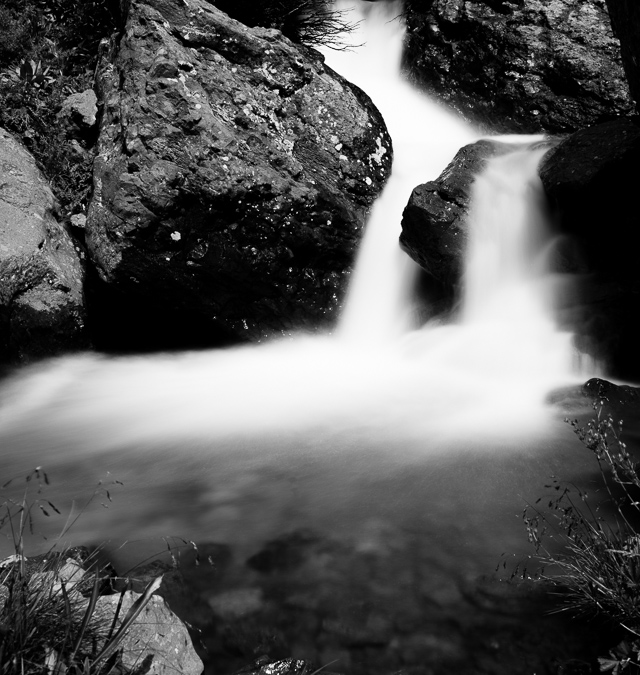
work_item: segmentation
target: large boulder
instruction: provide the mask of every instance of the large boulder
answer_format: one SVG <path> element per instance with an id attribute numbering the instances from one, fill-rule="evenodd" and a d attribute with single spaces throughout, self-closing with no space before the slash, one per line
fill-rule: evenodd
<path id="1" fill-rule="evenodd" d="M 443 313 L 451 308 L 456 297 L 463 269 L 463 260 L 467 237 L 467 218 L 473 182 L 489 158 L 505 153 L 512 147 L 506 144 L 485 139 L 463 147 L 437 179 L 420 185 L 415 188 L 403 213 L 400 241 L 402 247 L 420 266 L 425 273 L 422 284 L 429 298 L 430 304 L 435 313 Z"/>
<path id="2" fill-rule="evenodd" d="M 421 0 L 409 0 L 406 10 L 408 28 L 405 57 L 405 63 L 413 79 L 425 85 L 431 92 L 471 120 L 492 131 L 534 133 L 542 131 L 555 133 L 573 131 L 614 116 L 630 112 L 633 107 L 620 58 L 620 46 L 612 31 L 604 0 Z"/>
<path id="3" fill-rule="evenodd" d="M 35 160 L 19 142 L 5 130 L 0 129 L 0 362 L 23 362 L 86 346 L 85 315 L 83 288 L 84 272 L 80 254 L 68 232 L 56 219 L 56 202 L 52 192 L 36 165 Z"/>
<path id="4" fill-rule="evenodd" d="M 122 332 L 134 333 L 140 315 L 155 326 L 158 340 L 164 331 L 181 331 L 183 316 L 211 338 L 255 339 L 294 328 L 321 326 L 332 320 L 338 309 L 367 213 L 389 173 L 392 151 L 385 124 L 368 97 L 324 65 L 323 57 L 313 49 L 296 46 L 276 30 L 245 27 L 204 0 L 132 0 L 128 9 L 125 31 L 114 57 L 103 60 L 98 73 L 99 93 L 104 109 L 94 173 L 94 193 L 87 220 L 87 246 L 101 279 L 95 298 L 115 297 Z M 176 347 L 194 336 L 178 338 Z"/>
<path id="5" fill-rule="evenodd" d="M 637 232 L 640 226 L 640 218 L 637 198 L 640 181 L 640 120 L 632 118 L 624 118 L 582 130 L 570 136 L 544 157 L 540 167 L 540 175 L 546 192 L 557 213 L 559 229 L 573 239 L 582 279 L 580 286 L 581 308 L 572 321 L 582 340 L 583 348 L 606 362 L 610 374 L 633 379 L 640 379 L 640 354 L 637 349 L 638 339 L 637 317 L 640 313 L 640 271 L 637 260 Z"/>

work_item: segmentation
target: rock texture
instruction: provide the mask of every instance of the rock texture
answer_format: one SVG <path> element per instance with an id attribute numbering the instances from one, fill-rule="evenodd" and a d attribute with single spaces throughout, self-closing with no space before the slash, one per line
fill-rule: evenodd
<path id="1" fill-rule="evenodd" d="M 19 142 L 4 130 L 0 129 L 0 361 L 27 361 L 86 346 L 83 282 L 84 276 L 82 261 L 69 234 L 56 220 L 56 203 L 51 190 L 38 169 L 33 158 Z"/>
<path id="2" fill-rule="evenodd" d="M 619 41 L 613 35 L 604 0 L 427 0 L 423 2 L 411 0 L 406 10 L 408 28 L 405 61 L 412 78 L 468 118 L 490 130 L 502 132 L 569 132 L 630 111 L 633 107 L 621 62 Z"/>
<path id="3" fill-rule="evenodd" d="M 161 330 L 186 315 L 214 335 L 253 340 L 294 327 L 316 326 L 331 320 L 339 304 L 367 211 L 386 179 L 390 167 L 391 144 L 382 119 L 366 95 L 323 65 L 323 58 L 316 51 L 295 46 L 277 31 L 243 26 L 203 0 L 135 0 L 130 3 L 125 31 L 113 62 L 103 61 L 99 71 L 99 94 L 104 106 L 94 177 L 94 193 L 86 226 L 88 249 L 109 294 L 117 291 L 136 315 L 144 310 Z"/>
<path id="4" fill-rule="evenodd" d="M 467 236 L 466 218 L 470 202 L 472 184 L 476 176 L 481 170 L 486 160 L 509 150 L 509 146 L 503 143 L 482 140 L 462 148 L 437 180 L 421 184 L 414 189 L 403 213 L 400 243 L 407 253 L 419 264 L 426 274 L 424 285 L 435 313 L 441 313 L 451 308 L 462 273 L 463 257 Z"/>
<path id="5" fill-rule="evenodd" d="M 142 672 L 152 675 L 201 675 L 204 669 L 203 663 L 195 651 L 186 627 L 168 607 L 163 599 L 157 595 L 153 595 L 131 627 L 120 644 L 122 664 L 128 672 Z M 134 592 L 129 591 L 124 593 L 103 596 L 98 599 L 95 611 L 96 617 L 103 617 L 104 625 L 110 625 L 115 612 L 118 611 L 117 628 L 140 595 Z"/>
<path id="6" fill-rule="evenodd" d="M 640 123 L 637 119 L 625 118 L 577 132 L 565 140 L 545 157 L 540 168 L 540 175 L 546 192 L 558 215 L 560 229 L 573 238 L 580 260 L 583 277 L 581 285 L 581 308 L 572 321 L 582 337 L 583 348 L 606 360 L 611 374 L 629 378 L 638 378 L 640 374 L 640 356 L 637 349 L 637 317 L 640 312 L 640 270 L 638 266 L 636 236 L 640 223 L 637 196 L 640 183 Z"/>
<path id="7" fill-rule="evenodd" d="M 615 35 L 620 40 L 622 60 L 631 93 L 636 103 L 640 102 L 640 4 L 634 0 L 607 0 L 607 5 Z"/>

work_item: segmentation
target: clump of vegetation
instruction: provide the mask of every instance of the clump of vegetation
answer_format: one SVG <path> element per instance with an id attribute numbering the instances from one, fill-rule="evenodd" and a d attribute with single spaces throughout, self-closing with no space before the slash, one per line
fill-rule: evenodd
<path id="1" fill-rule="evenodd" d="M 69 95 L 91 88 L 98 56 L 98 45 L 103 38 L 111 36 L 120 24 L 118 0 L 4 0 L 0 9 L 0 125 L 21 139 L 32 153 L 50 183 L 65 216 L 85 211 L 91 183 L 92 152 L 88 151 L 94 138 L 68 139 L 56 116 Z"/>
<path id="2" fill-rule="evenodd" d="M 0 520 L 0 529 L 9 529 L 15 554 L 0 562 L 0 672 L 4 675 L 105 675 L 112 672 L 126 675 L 129 671 L 122 666 L 119 649 L 122 641 L 159 586 L 161 577 L 152 581 L 124 616 L 119 616 L 119 605 L 114 615 L 107 617 L 97 609 L 98 600 L 108 575 L 104 568 L 99 567 L 95 556 L 83 554 L 81 549 L 64 548 L 59 551 L 52 549 L 47 555 L 27 559 L 24 554 L 24 538 L 33 526 L 33 511 L 38 510 L 47 516 L 52 512 L 59 512 L 53 504 L 42 496 L 42 482 L 47 483 L 46 473 L 38 468 L 26 478 L 28 483 L 35 479 L 39 482 L 37 498 L 29 502 L 26 495 L 19 501 L 8 499 L 3 503 L 4 515 Z M 79 515 L 63 529 L 63 535 Z M 102 488 L 93 495 L 109 493 Z"/>
<path id="3" fill-rule="evenodd" d="M 608 499 L 602 505 L 613 512 L 604 519 L 597 508 L 591 506 L 587 494 L 574 487 L 555 482 L 551 486 L 558 494 L 547 502 L 549 512 L 543 513 L 538 506 L 526 507 L 524 517 L 529 538 L 535 547 L 537 560 L 544 566 L 537 576 L 557 586 L 561 601 L 560 609 L 579 615 L 604 617 L 617 630 L 622 630 L 622 640 L 610 653 L 608 657 L 599 659 L 600 671 L 615 674 L 640 672 L 640 466 L 622 439 L 623 421 L 615 422 L 610 414 L 603 414 L 604 400 L 595 404 L 596 416 L 583 427 L 576 420 L 569 422 L 580 440 L 594 455 L 598 463 Z M 563 545 L 559 553 L 551 545 Z"/>
<path id="4" fill-rule="evenodd" d="M 259 2 L 252 0 L 214 0 L 214 5 L 237 20 L 251 27 L 258 26 L 277 29 L 294 42 L 314 46 L 323 46 L 340 49 L 344 48 L 343 37 L 354 30 L 355 24 L 349 22 L 344 11 L 334 9 L 330 0 L 271 0 Z"/>

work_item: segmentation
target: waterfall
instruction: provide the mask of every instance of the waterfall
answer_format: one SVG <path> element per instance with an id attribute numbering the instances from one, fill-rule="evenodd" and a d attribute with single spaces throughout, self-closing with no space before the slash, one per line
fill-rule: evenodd
<path id="1" fill-rule="evenodd" d="M 323 53 L 328 64 L 368 93 L 382 114 L 393 141 L 394 159 L 391 177 L 372 210 L 359 252 L 338 331 L 340 337 L 361 346 L 383 344 L 398 337 L 412 327 L 412 285 L 417 267 L 398 247 L 402 212 L 413 189 L 420 183 L 436 179 L 460 147 L 478 139 L 478 132 L 411 86 L 401 75 L 401 57 L 405 28 L 401 18 L 401 1 L 369 3 L 361 1 L 337 0 L 336 10 L 353 13 L 354 21 L 359 21 L 357 31 L 345 38 L 347 43 L 361 46 L 343 51 L 324 49 Z"/>
<path id="2" fill-rule="evenodd" d="M 476 344 L 486 344 L 485 358 L 503 370 L 516 374 L 526 382 L 536 379 L 542 382 L 590 376 L 588 370 L 581 370 L 579 356 L 572 344 L 572 334 L 557 329 L 553 308 L 553 295 L 559 283 L 547 269 L 547 244 L 551 235 L 548 227 L 549 217 L 541 181 L 537 174 L 537 167 L 546 149 L 516 149 L 509 154 L 492 158 L 474 182 L 468 224 L 469 231 L 464 272 L 460 328 L 472 334 Z"/>
<path id="3" fill-rule="evenodd" d="M 574 368 L 571 336 L 556 329 L 548 297 L 553 282 L 543 263 L 545 214 L 535 168 L 541 153 L 522 151 L 492 160 L 475 183 L 469 228 L 469 247 L 462 306 L 457 320 L 418 327 L 411 325 L 413 263 L 398 247 L 401 213 L 414 186 L 437 177 L 461 146 L 478 138 L 477 132 L 414 90 L 402 78 L 398 69 L 403 31 L 397 3 L 355 3 L 364 18 L 361 37 L 378 56 L 357 49 L 328 56 L 330 65 L 367 90 L 385 117 L 395 145 L 395 161 L 390 181 L 372 211 L 340 324 L 334 336 L 299 336 L 255 346 L 187 353 L 114 358 L 91 354 L 61 358 L 29 369 L 6 382 L 0 392 L 0 469 L 9 476 L 42 464 L 52 471 L 66 495 L 106 470 L 136 487 L 119 524 L 102 525 L 104 533 L 161 532 L 167 528 L 194 539 L 215 530 L 217 540 L 266 535 L 268 509 L 239 519 L 246 505 L 221 508 L 218 493 L 243 495 L 248 481 L 263 487 L 262 476 L 279 474 L 306 461 L 322 472 L 338 471 L 311 488 L 304 498 L 321 500 L 322 517 L 329 519 L 338 505 L 358 494 L 358 481 L 338 472 L 348 456 L 361 471 L 389 473 L 404 463 L 429 460 L 472 447 L 493 453 L 498 448 L 510 452 L 548 433 L 549 412 L 543 401 L 551 388 L 580 381 L 585 375 Z M 155 494 L 203 484 L 199 517 L 193 521 L 184 502 Z M 338 495 L 327 486 L 348 484 Z M 153 497 L 140 497 L 141 487 L 152 492 Z M 86 530 L 96 530 L 89 518 Z"/>

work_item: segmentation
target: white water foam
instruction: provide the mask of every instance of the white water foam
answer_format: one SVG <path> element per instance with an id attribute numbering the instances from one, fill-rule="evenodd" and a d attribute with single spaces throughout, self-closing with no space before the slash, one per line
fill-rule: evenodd
<path id="1" fill-rule="evenodd" d="M 570 337 L 557 331 L 542 292 L 549 278 L 519 234 L 510 253 L 502 253 L 503 239 L 544 218 L 536 195 L 535 156 L 522 154 L 492 162 L 476 184 L 472 220 L 471 248 L 464 308 L 460 322 L 408 330 L 413 263 L 400 250 L 397 241 L 402 210 L 413 186 L 436 177 L 462 145 L 476 138 L 475 131 L 412 90 L 398 73 L 403 28 L 395 18 L 399 5 L 359 3 L 353 11 L 367 12 L 363 29 L 375 54 L 379 43 L 384 55 L 377 59 L 367 51 L 339 54 L 330 63 L 366 88 L 384 113 L 395 142 L 396 160 L 390 182 L 372 213 L 342 321 L 335 336 L 298 337 L 257 346 L 195 353 L 118 358 L 87 354 L 38 365 L 8 382 L 3 391 L 0 424 L 3 469 L 6 475 L 41 464 L 70 474 L 77 468 L 112 471 L 167 486 L 205 476 L 243 486 L 248 463 L 276 472 L 306 453 L 325 466 L 339 465 L 345 454 L 356 456 L 363 471 L 374 471 L 373 454 L 384 471 L 408 461 L 426 461 L 425 473 L 436 456 L 454 455 L 484 437 L 483 452 L 517 452 L 515 439 L 545 436 L 547 411 L 543 403 L 547 390 L 584 377 L 572 368 Z M 507 228 L 498 235 L 484 226 L 498 219 Z M 351 71 L 346 62 L 355 55 L 366 71 Z M 139 498 L 125 518 L 148 509 Z M 148 532 L 159 517 L 157 509 L 144 520 Z M 238 522 L 232 521 L 229 536 L 240 536 Z M 322 484 L 342 485 L 341 474 Z M 241 530 L 248 537 L 252 527 L 244 520 Z M 224 539 L 222 525 L 215 535 Z M 356 478 L 349 489 L 356 492 Z"/>

